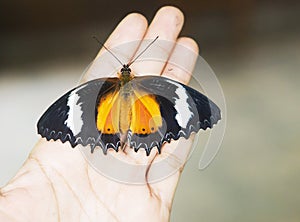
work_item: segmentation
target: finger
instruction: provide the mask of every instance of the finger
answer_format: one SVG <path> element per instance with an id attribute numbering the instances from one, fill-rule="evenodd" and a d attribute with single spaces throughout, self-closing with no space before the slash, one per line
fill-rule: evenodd
<path id="1" fill-rule="evenodd" d="M 195 66 L 197 60 L 198 54 L 199 49 L 197 43 L 193 39 L 186 37 L 182 37 L 177 40 L 176 45 L 163 71 L 162 76 L 170 78 L 185 84 L 188 84 Z M 171 154 L 176 157 L 179 161 L 179 163 L 184 163 L 189 152 L 188 146 L 186 146 L 186 152 L 177 152 L 174 148 L 178 147 L 179 141 L 172 141 L 172 144 L 165 144 L 163 148 L 163 152 L 168 155 Z M 181 141 L 185 141 L 182 138 Z"/>
<path id="2" fill-rule="evenodd" d="M 144 36 L 147 29 L 147 22 L 146 18 L 142 15 L 137 13 L 131 13 L 122 20 L 112 33 L 104 44 L 107 48 L 111 50 L 122 62 L 122 63 L 126 63 L 131 60 L 131 59 L 137 50 L 140 43 Z M 116 75 L 116 71 L 118 70 L 121 65 L 106 49 L 102 47 L 95 59 L 91 65 L 88 69 L 83 78 L 83 82 L 93 79 L 103 77 L 107 77 L 113 74 Z M 98 58 L 101 57 L 101 59 Z"/>
<path id="3" fill-rule="evenodd" d="M 163 71 L 162 76 L 170 78 L 185 84 L 188 84 L 197 60 L 199 49 L 197 44 L 193 39 L 186 37 L 182 37 L 177 40 L 176 45 Z"/>
<path id="4" fill-rule="evenodd" d="M 184 16 L 182 12 L 177 8 L 171 6 L 168 6 L 161 8 L 156 14 L 148 29 L 148 30 L 144 38 L 147 39 L 153 39 L 158 35 L 160 39 L 170 41 L 175 41 L 182 28 L 184 20 Z"/>
<path id="5" fill-rule="evenodd" d="M 192 38 L 183 37 L 178 39 L 171 55 L 163 71 L 162 76 L 170 78 L 178 81 L 185 84 L 188 84 L 195 66 L 197 60 L 198 54 L 199 49 L 197 44 Z M 181 138 L 177 141 L 173 141 L 169 144 L 164 144 L 161 155 L 156 157 L 154 163 L 162 161 L 163 164 L 165 164 L 164 169 L 169 169 L 170 172 L 177 172 L 168 178 L 164 183 L 168 183 L 168 189 L 163 185 L 154 185 L 154 188 L 165 189 L 163 193 L 170 198 L 172 197 L 175 191 L 176 185 L 186 162 L 190 153 L 194 138 L 194 134 L 192 134 L 188 140 Z"/>
<path id="6" fill-rule="evenodd" d="M 145 52 L 142 57 L 144 61 L 140 62 L 137 62 L 132 65 L 132 70 L 134 70 L 137 75 L 155 75 L 153 74 L 159 75 L 162 71 L 165 65 L 165 61 L 169 58 L 170 54 L 172 51 L 177 38 L 182 28 L 184 21 L 184 16 L 182 12 L 178 9 L 174 7 L 168 6 L 160 9 L 156 14 L 154 18 L 149 27 L 144 39 L 152 40 L 159 36 L 158 40 L 152 45 L 150 49 Z M 136 54 L 138 54 L 145 48 L 149 41 L 146 41 L 141 44 Z M 156 61 L 159 59 L 161 61 Z"/>

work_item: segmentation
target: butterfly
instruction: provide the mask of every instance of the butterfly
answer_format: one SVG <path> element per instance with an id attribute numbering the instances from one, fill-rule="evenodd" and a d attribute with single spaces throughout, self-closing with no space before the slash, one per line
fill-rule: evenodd
<path id="1" fill-rule="evenodd" d="M 124 64 L 117 77 L 95 79 L 78 86 L 65 94 L 49 107 L 39 120 L 37 126 L 39 134 L 48 140 L 61 140 L 63 143 L 67 141 L 74 147 L 79 144 L 91 147 L 91 153 L 97 147 L 101 147 L 105 155 L 110 147 L 116 151 L 125 146 L 132 147 L 136 153 L 141 148 L 145 149 L 147 157 L 155 146 L 160 154 L 163 143 L 169 143 L 173 140 L 177 140 L 181 137 L 188 139 L 193 132 L 197 133 L 201 129 L 205 130 L 214 126 L 221 118 L 221 112 L 218 106 L 208 98 L 193 88 L 171 79 L 160 76 L 134 76 L 131 71 L 130 64 Z"/>

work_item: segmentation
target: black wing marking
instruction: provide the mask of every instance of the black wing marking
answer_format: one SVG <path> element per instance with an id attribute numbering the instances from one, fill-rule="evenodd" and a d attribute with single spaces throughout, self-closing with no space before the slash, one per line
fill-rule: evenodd
<path id="1" fill-rule="evenodd" d="M 189 138 L 192 132 L 197 132 L 201 129 L 205 130 L 208 128 L 212 128 L 221 118 L 221 112 L 217 105 L 214 103 L 204 95 L 190 87 L 173 80 L 166 78 L 157 76 L 147 76 L 143 77 L 136 77 L 133 81 L 136 90 L 141 90 L 155 96 L 156 100 L 160 106 L 160 110 L 163 120 L 163 126 L 155 133 L 147 135 L 133 134 L 130 132 L 129 137 L 130 145 L 136 150 L 144 148 L 148 156 L 152 148 L 156 146 L 160 152 L 162 145 L 166 142 L 170 142 L 172 139 L 177 141 L 180 137 Z"/>
<path id="2" fill-rule="evenodd" d="M 39 134 L 49 140 L 60 140 L 63 142 L 69 141 L 73 148 L 78 144 L 82 144 L 84 146 L 91 145 L 92 151 L 98 145 L 106 152 L 108 148 L 113 148 L 117 151 L 119 144 L 119 135 L 104 135 L 97 130 L 95 121 L 97 112 L 97 105 L 100 97 L 108 91 L 112 90 L 118 82 L 119 78 L 103 78 L 87 82 L 71 90 L 61 97 L 52 105 L 48 109 L 39 120 L 37 126 Z"/>

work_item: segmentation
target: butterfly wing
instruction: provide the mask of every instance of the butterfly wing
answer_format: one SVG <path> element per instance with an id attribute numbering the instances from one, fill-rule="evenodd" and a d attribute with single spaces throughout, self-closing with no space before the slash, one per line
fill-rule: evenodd
<path id="1" fill-rule="evenodd" d="M 143 77 L 137 77 L 133 80 L 134 92 L 138 92 L 135 94 L 140 94 L 153 98 L 148 104 L 139 99 L 140 103 L 145 107 L 141 110 L 148 110 L 154 107 L 159 107 L 159 114 L 155 118 L 161 117 L 161 121 L 154 124 L 153 132 L 148 131 L 143 133 L 132 127 L 130 133 L 130 144 L 136 150 L 142 147 L 145 149 L 148 155 L 153 147 L 157 146 L 159 152 L 164 142 L 169 142 L 173 139 L 176 140 L 181 137 L 188 138 L 192 132 L 197 132 L 201 129 L 205 130 L 205 129 L 210 128 L 221 119 L 221 112 L 217 105 L 205 96 L 199 92 L 190 87 L 170 79 L 162 77 L 148 76 Z M 146 111 L 143 113 L 138 114 L 146 116 L 148 115 Z M 149 129 L 151 126 L 151 119 L 149 117 Z M 146 125 L 140 122 L 141 123 L 131 123 L 134 124 Z M 134 108 L 132 112 L 136 112 Z"/>
<path id="2" fill-rule="evenodd" d="M 119 78 L 105 78 L 101 79 L 98 79 L 88 82 L 77 87 L 68 92 L 60 98 L 52 105 L 48 109 L 42 116 L 38 122 L 37 126 L 39 134 L 49 140 L 60 140 L 63 142 L 69 141 L 73 148 L 78 144 L 87 145 L 91 145 L 93 151 L 96 145 L 100 145 L 104 151 L 111 147 L 117 149 L 119 141 L 119 137 L 117 133 L 111 134 L 104 134 L 100 131 L 98 129 L 97 115 L 100 109 L 98 109 L 100 101 L 103 96 L 108 94 L 116 89 L 119 81 Z"/>

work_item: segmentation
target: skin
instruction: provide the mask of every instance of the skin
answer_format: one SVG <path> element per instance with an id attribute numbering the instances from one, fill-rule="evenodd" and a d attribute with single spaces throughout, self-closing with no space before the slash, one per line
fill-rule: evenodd
<path id="1" fill-rule="evenodd" d="M 36 144 L 25 163 L 12 180 L 0 190 L 0 221 L 50 221 L 128 221 L 169 221 L 174 194 L 192 143 L 192 137 L 185 142 L 186 146 L 178 153 L 173 153 L 174 147 L 178 146 L 178 141 L 173 141 L 169 144 L 165 144 L 162 149 L 162 154 L 158 155 L 156 149 L 153 149 L 149 157 L 146 157 L 145 151 L 141 149 L 136 153 L 128 147 L 116 153 L 113 149 L 106 154 L 132 164 L 143 164 L 147 166 L 144 170 L 145 176 L 145 183 L 138 185 L 123 183 L 112 180 L 98 173 L 90 166 L 81 153 L 79 148 L 72 149 L 69 144 L 58 141 L 47 141 L 41 138 Z M 178 37 L 183 25 L 184 18 L 182 12 L 176 8 L 168 6 L 160 9 L 149 26 L 145 18 L 141 14 L 133 13 L 125 17 L 115 29 L 105 43 L 106 48 L 111 48 L 119 44 L 146 39 L 153 39 L 157 36 L 163 40 L 167 40 L 174 43 L 168 52 L 168 58 L 180 55 L 178 44 L 182 45 L 195 53 L 189 57 L 189 61 L 195 61 L 198 53 L 198 47 L 193 39 L 186 37 Z M 144 62 L 143 69 L 150 68 L 154 73 L 188 84 L 194 66 L 194 62 L 187 63 L 184 71 L 177 68 L 168 63 L 160 65 Z M 154 183 L 150 182 L 148 176 L 152 164 L 162 160 L 167 157 L 171 159 L 169 167 L 174 167 L 174 173 L 164 179 Z M 93 78 L 106 76 L 92 76 L 88 70 L 82 81 L 86 81 Z M 138 73 L 141 68 L 141 64 L 132 64 L 131 69 Z M 128 57 L 133 58 L 138 48 L 128 51 Z M 106 51 L 102 48 L 96 58 L 98 58 Z"/>

